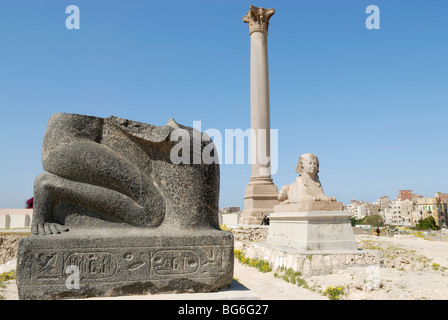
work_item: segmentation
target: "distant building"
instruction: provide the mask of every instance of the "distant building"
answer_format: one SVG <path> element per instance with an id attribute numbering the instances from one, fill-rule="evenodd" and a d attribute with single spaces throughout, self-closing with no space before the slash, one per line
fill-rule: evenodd
<path id="1" fill-rule="evenodd" d="M 448 193 L 443 193 L 439 192 L 435 194 L 434 197 L 439 198 L 441 201 L 446 202 L 448 203 Z"/>
<path id="2" fill-rule="evenodd" d="M 429 216 L 433 216 L 439 226 L 447 226 L 448 222 L 448 193 L 443 193 L 439 192 L 434 195 L 434 198 L 426 198 L 411 191 L 413 190 L 399 190 L 398 195 L 394 200 L 390 200 L 388 196 L 382 196 L 377 201 L 370 203 L 362 201 L 352 200 L 350 204 L 344 206 L 344 211 L 349 211 L 354 218 L 361 219 L 368 215 L 379 214 L 383 216 L 385 224 L 406 226 L 407 227 L 412 227 L 416 225 L 420 219 L 428 218 Z"/>
<path id="3" fill-rule="evenodd" d="M 435 197 L 433 198 L 422 198 L 418 199 L 418 208 L 420 215 L 420 219 L 424 219 L 432 216 L 440 227 L 447 224 L 447 201 L 442 200 L 440 197 Z"/>
<path id="4" fill-rule="evenodd" d="M 396 199 L 396 200 L 400 200 L 405 201 L 403 200 L 408 200 L 416 202 L 418 198 L 423 198 L 423 196 L 416 194 L 412 193 L 412 190 L 399 190 L 398 193 L 399 193 Z"/>
<path id="5" fill-rule="evenodd" d="M 394 200 L 390 202 L 389 207 L 383 210 L 384 214 L 385 224 L 400 225 L 410 227 L 415 225 L 419 219 L 419 212 L 417 207 L 415 203 L 409 199 L 404 200 Z"/>
<path id="6" fill-rule="evenodd" d="M 376 202 L 376 204 L 378 204 L 380 212 L 387 208 L 389 207 L 391 201 L 390 201 L 389 197 L 385 195 L 385 196 L 380 197 Z"/>
<path id="7" fill-rule="evenodd" d="M 364 218 L 366 216 L 379 213 L 379 205 L 374 203 L 365 202 L 365 201 L 352 200 L 350 204 L 345 206 L 344 205 L 344 210 L 350 212 L 351 216 L 359 220 L 360 219 Z"/>
<path id="8" fill-rule="evenodd" d="M 240 211 L 240 207 L 236 207 L 230 206 L 229 207 L 225 207 L 220 209 L 219 212 L 222 213 L 233 213 L 239 211 Z"/>

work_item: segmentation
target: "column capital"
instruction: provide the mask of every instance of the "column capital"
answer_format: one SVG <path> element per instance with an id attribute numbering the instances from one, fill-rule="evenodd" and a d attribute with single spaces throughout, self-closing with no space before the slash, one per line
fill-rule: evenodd
<path id="1" fill-rule="evenodd" d="M 248 23 L 249 29 L 249 35 L 256 31 L 265 33 L 267 35 L 268 31 L 269 21 L 271 17 L 275 13 L 275 9 L 267 9 L 260 7 L 256 7 L 250 4 L 250 9 L 244 17 L 242 18 L 245 23 Z"/>

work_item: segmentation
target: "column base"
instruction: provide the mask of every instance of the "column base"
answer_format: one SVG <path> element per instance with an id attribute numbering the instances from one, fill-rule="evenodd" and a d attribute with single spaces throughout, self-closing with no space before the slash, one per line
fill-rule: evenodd
<path id="1" fill-rule="evenodd" d="M 240 224 L 253 225 L 260 225 L 262 213 L 267 214 L 274 212 L 274 206 L 278 204 L 278 190 L 270 177 L 252 177 L 246 189 L 244 200 L 244 209 L 241 216 Z"/>

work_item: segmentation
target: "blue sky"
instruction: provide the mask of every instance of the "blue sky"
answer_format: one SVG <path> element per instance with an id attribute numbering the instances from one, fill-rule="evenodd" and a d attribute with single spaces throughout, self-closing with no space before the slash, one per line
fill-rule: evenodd
<path id="1" fill-rule="evenodd" d="M 410 189 L 425 196 L 432 196 L 437 192 L 448 192 L 448 141 L 447 137 L 448 95 L 448 1 L 438 0 L 337 0 L 289 0 L 167 1 L 1 0 L 0 6 L 0 208 L 22 208 L 32 195 L 34 178 L 43 171 L 41 163 L 41 143 L 48 120 L 52 113 L 65 112 L 105 117 L 112 115 L 162 126 L 172 117 L 183 125 L 192 126 L 194 121 L 201 121 L 202 129 L 246 129 L 250 127 L 249 70 L 250 40 L 247 25 L 241 21 L 250 4 L 277 9 L 271 20 L 268 39 L 271 107 L 271 128 L 278 129 L 279 169 L 272 179 L 279 188 L 294 181 L 296 161 L 301 153 L 314 152 L 320 159 L 320 177 L 326 193 L 347 204 L 351 199 L 374 201 L 384 194 L 394 198 L 400 189 Z M 221 164 L 220 206 L 243 206 L 244 191 L 250 177 L 250 164 Z M 80 30 L 67 30 L 65 8 L 72 3 L 80 8 Z M 367 5 L 377 5 L 380 10 L 380 30 L 368 30 L 365 25 Z"/>

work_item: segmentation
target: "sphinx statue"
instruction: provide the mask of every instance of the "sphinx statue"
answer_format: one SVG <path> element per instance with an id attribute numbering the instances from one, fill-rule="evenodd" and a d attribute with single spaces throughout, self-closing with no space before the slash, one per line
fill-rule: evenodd
<path id="1" fill-rule="evenodd" d="M 279 248 L 289 247 L 301 251 L 335 251 L 348 250 L 352 252 L 357 252 L 357 245 L 351 225 L 351 213 L 342 210 L 343 206 L 341 202 L 337 202 L 335 197 L 325 195 L 322 186 L 319 176 L 319 161 L 316 155 L 309 153 L 300 155 L 295 171 L 299 175 L 294 182 L 281 188 L 278 196 L 279 204 L 274 206 L 274 212 L 270 214 L 270 226 L 267 241 L 268 245 L 280 246 Z"/>
<path id="2" fill-rule="evenodd" d="M 299 175 L 293 183 L 281 187 L 278 197 L 279 205 L 275 206 L 277 208 L 283 208 L 280 206 L 289 204 L 294 205 L 300 211 L 340 210 L 342 210 L 342 204 L 336 201 L 336 197 L 326 196 L 324 193 L 319 177 L 319 161 L 316 155 L 311 153 L 307 153 L 300 156 L 295 171 Z"/>

